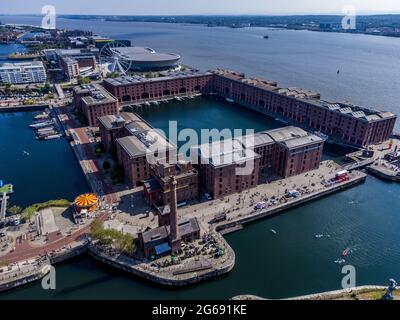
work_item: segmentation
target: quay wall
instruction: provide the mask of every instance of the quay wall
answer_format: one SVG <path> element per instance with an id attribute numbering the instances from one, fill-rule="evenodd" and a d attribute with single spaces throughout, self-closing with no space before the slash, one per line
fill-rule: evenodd
<path id="1" fill-rule="evenodd" d="M 285 210 L 301 205 L 305 203 L 330 194 L 350 187 L 365 181 L 366 174 L 359 172 L 357 176 L 342 184 L 330 187 L 325 190 L 314 193 L 281 205 L 275 208 L 251 215 L 225 223 L 220 224 L 215 227 L 216 235 L 226 248 L 226 256 L 229 258 L 219 266 L 215 266 L 208 270 L 193 272 L 177 276 L 172 274 L 167 275 L 142 268 L 139 263 L 135 264 L 135 260 L 128 262 L 110 255 L 93 245 L 89 245 L 85 242 L 78 244 L 74 247 L 54 255 L 50 257 L 49 262 L 53 264 L 59 263 L 80 255 L 87 253 L 93 258 L 101 262 L 149 281 L 166 286 L 185 286 L 197 283 L 206 280 L 215 278 L 228 273 L 234 268 L 235 262 L 235 254 L 233 250 L 219 232 L 225 230 L 225 231 L 234 230 L 236 226 L 244 225 L 274 215 L 278 214 Z M 10 289 L 42 278 L 45 275 L 39 271 L 21 278 L 0 284 L 0 291 Z"/>
<path id="2" fill-rule="evenodd" d="M 393 174 L 394 175 L 388 174 L 378 169 L 373 167 L 374 166 L 370 166 L 368 167 L 367 168 L 368 172 L 369 172 L 373 175 L 384 180 L 395 182 L 400 182 L 400 176 Z"/>
<path id="3" fill-rule="evenodd" d="M 217 268 L 213 268 L 210 270 L 194 272 L 177 276 L 167 276 L 154 272 L 150 272 L 141 268 L 138 266 L 126 263 L 117 258 L 114 258 L 101 250 L 94 246 L 89 246 L 88 251 L 89 255 L 95 259 L 101 262 L 119 269 L 139 277 L 148 281 L 156 283 L 160 285 L 172 287 L 180 287 L 193 284 L 210 279 L 212 279 L 228 273 L 234 268 L 235 262 L 235 254 L 233 250 L 222 237 L 218 233 L 218 236 L 224 243 L 227 249 L 226 253 L 229 257 L 228 261 L 223 265 Z"/>
<path id="4" fill-rule="evenodd" d="M 367 285 L 365 286 L 360 286 L 348 289 L 343 289 L 313 294 L 295 297 L 282 299 L 277 300 L 330 300 L 351 298 L 354 295 L 371 292 L 385 290 L 388 288 L 384 286 Z M 257 296 L 253 295 L 239 295 L 232 298 L 231 300 L 270 300 L 270 299 Z"/>
<path id="5" fill-rule="evenodd" d="M 49 106 L 48 104 L 41 104 L 39 105 L 30 105 L 26 106 L 20 105 L 22 106 L 16 106 L 0 107 L 0 113 L 17 112 L 39 111 L 40 111 L 50 107 Z"/>
<path id="6" fill-rule="evenodd" d="M 330 187 L 325 190 L 314 193 L 295 200 L 281 205 L 275 208 L 251 215 L 225 223 L 220 224 L 215 227 L 216 235 L 222 241 L 228 249 L 227 255 L 231 255 L 229 262 L 217 269 L 213 269 L 204 273 L 198 274 L 188 274 L 187 277 L 180 278 L 172 276 L 167 277 L 153 272 L 149 272 L 138 267 L 132 264 L 128 264 L 117 258 L 116 259 L 94 246 L 90 246 L 88 250 L 90 256 L 97 260 L 150 281 L 167 286 L 184 286 L 220 276 L 229 272 L 234 268 L 235 262 L 235 254 L 233 250 L 219 232 L 222 231 L 236 230 L 235 227 L 254 222 L 261 219 L 280 213 L 285 210 L 301 205 L 305 203 L 364 182 L 366 178 L 366 174 L 359 172 L 357 176 L 341 184 Z"/>
<path id="7" fill-rule="evenodd" d="M 0 282 L 0 292 L 6 291 L 17 287 L 25 285 L 34 281 L 40 280 L 42 278 L 50 271 L 50 263 L 47 264 L 38 266 L 34 271 L 29 272 L 26 274 L 22 273 L 18 276 L 11 279 L 1 279 L 4 280 Z"/>
<path id="8" fill-rule="evenodd" d="M 367 174 L 362 173 L 360 171 L 358 176 L 338 185 L 336 185 L 329 187 L 322 191 L 318 191 L 313 193 L 280 205 L 274 208 L 269 209 L 239 218 L 232 221 L 227 222 L 216 225 L 215 230 L 219 232 L 224 230 L 228 231 L 223 234 L 228 234 L 230 230 L 236 231 L 234 227 L 247 224 L 252 223 L 258 220 L 262 219 L 282 213 L 282 211 L 287 210 L 317 199 L 328 195 L 351 187 L 358 184 L 365 182 Z"/>
<path id="9" fill-rule="evenodd" d="M 87 243 L 83 243 L 85 244 L 81 244 L 76 247 L 66 250 L 63 252 L 56 254 L 53 255 L 49 257 L 51 264 L 55 264 L 60 263 L 73 258 L 84 254 L 87 253 L 87 249 L 88 247 Z"/>

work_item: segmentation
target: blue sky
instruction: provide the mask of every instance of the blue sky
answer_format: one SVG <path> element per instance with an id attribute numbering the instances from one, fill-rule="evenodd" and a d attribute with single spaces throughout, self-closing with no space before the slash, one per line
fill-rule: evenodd
<path id="1" fill-rule="evenodd" d="M 47 5 L 54 5 L 58 13 L 85 14 L 94 14 L 157 15 L 203 14 L 293 14 L 316 13 L 341 14 L 343 6 L 350 5 L 355 7 L 358 13 L 400 13 L 400 0 L 394 0 L 277 0 L 1 0 L 0 14 L 35 13 L 40 15 L 42 6 Z"/>

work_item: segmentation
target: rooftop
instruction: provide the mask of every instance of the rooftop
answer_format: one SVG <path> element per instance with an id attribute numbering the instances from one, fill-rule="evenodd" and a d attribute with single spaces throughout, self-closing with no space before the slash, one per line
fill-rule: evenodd
<path id="1" fill-rule="evenodd" d="M 151 229 L 142 233 L 142 236 L 145 247 L 151 247 L 165 241 L 169 238 L 170 230 L 170 226 L 163 226 Z M 185 236 L 201 230 L 200 229 L 197 218 L 193 218 L 185 219 L 180 220 L 178 225 L 180 234 L 181 236 Z"/>
<path id="2" fill-rule="evenodd" d="M 295 138 L 304 137 L 308 135 L 308 133 L 302 129 L 298 127 L 292 126 L 286 126 L 288 127 L 284 127 L 267 131 L 264 131 L 276 142 L 280 142 Z"/>
<path id="3" fill-rule="evenodd" d="M 189 235 L 195 232 L 199 232 L 201 230 L 200 229 L 197 218 L 193 217 L 195 218 L 185 219 L 184 219 L 180 221 L 178 226 L 179 228 L 180 235 L 183 236 Z"/>
<path id="4" fill-rule="evenodd" d="M 276 90 L 279 93 L 286 96 L 291 96 L 297 98 L 313 98 L 318 99 L 320 98 L 320 94 L 317 92 L 300 88 L 294 87 L 291 87 L 287 88 L 280 88 Z"/>
<path id="5" fill-rule="evenodd" d="M 131 135 L 118 139 L 117 138 L 117 142 L 132 158 L 140 156 L 144 156 L 147 154 L 152 154 L 156 151 L 164 151 L 168 149 L 172 149 L 176 147 L 167 141 L 167 140 L 162 134 L 158 132 L 145 122 L 142 118 L 135 114 L 131 113 L 131 114 L 124 113 L 120 116 L 124 117 L 127 123 L 125 127 Z"/>
<path id="6" fill-rule="evenodd" d="M 99 122 L 107 129 L 110 129 L 121 128 L 125 125 L 126 121 L 122 116 L 122 114 L 120 115 L 109 115 L 103 116 L 98 118 Z"/>
<path id="7" fill-rule="evenodd" d="M 159 53 L 152 49 L 147 47 L 138 47 L 122 47 L 112 48 L 111 50 L 122 58 L 134 62 L 150 62 L 171 61 L 177 61 L 181 58 L 179 55 L 172 53 Z"/>
<path id="8" fill-rule="evenodd" d="M 6 63 L 0 65 L 0 71 L 1 69 L 18 68 L 44 68 L 44 66 L 42 62 L 40 61 L 31 61 L 29 62 L 24 62 Z"/>
<path id="9" fill-rule="evenodd" d="M 245 147 L 240 140 L 234 139 L 228 139 L 204 144 L 196 147 L 202 160 L 202 162 L 206 162 L 210 164 L 215 167 L 217 167 L 235 164 L 241 164 L 248 161 L 253 160 L 260 156 L 250 148 Z"/>
<path id="10" fill-rule="evenodd" d="M 346 102 L 335 103 L 322 100 L 320 94 L 314 91 L 294 87 L 282 88 L 278 87 L 276 82 L 269 80 L 254 78 L 246 78 L 245 74 L 228 70 L 218 69 L 211 71 L 215 74 L 223 76 L 230 79 L 244 83 L 289 97 L 333 111 L 352 117 L 369 121 L 374 121 L 386 118 L 396 117 L 393 113 L 385 111 L 377 111 L 370 108 L 359 106 Z"/>
<path id="11" fill-rule="evenodd" d="M 269 90 L 275 90 L 277 87 L 277 82 L 272 80 L 263 79 L 257 78 L 246 78 L 245 74 L 229 70 L 221 69 L 217 69 L 212 71 L 214 74 L 221 75 L 230 79 L 251 85 Z"/>
<path id="12" fill-rule="evenodd" d="M 145 247 L 151 247 L 158 244 L 159 243 L 167 241 L 169 236 L 169 230 L 166 226 L 163 226 L 152 229 L 151 229 L 142 233 L 143 242 Z"/>
<path id="13" fill-rule="evenodd" d="M 289 149 L 292 149 L 308 145 L 318 143 L 323 142 L 323 139 L 315 135 L 311 134 L 303 137 L 293 138 L 285 141 L 279 142 L 284 145 Z"/>
<path id="14" fill-rule="evenodd" d="M 99 49 L 97 48 L 91 48 L 87 49 L 56 49 L 54 50 L 58 56 L 71 56 L 90 55 L 96 55 L 99 53 Z M 53 49 L 48 49 L 48 51 L 52 50 Z"/>
<path id="15" fill-rule="evenodd" d="M 353 117 L 363 119 L 367 121 L 374 121 L 386 118 L 397 117 L 393 113 L 385 111 L 378 111 L 373 109 L 360 106 L 347 102 L 336 102 L 334 103 L 322 100 L 317 99 L 313 99 L 299 98 L 299 100 L 315 105 L 319 107 L 323 108 Z"/>
<path id="16" fill-rule="evenodd" d="M 155 82 L 159 81 L 170 80 L 178 78 L 194 77 L 208 74 L 212 73 L 205 73 L 198 70 L 192 69 L 176 71 L 168 71 L 158 73 L 162 76 L 151 78 L 147 78 L 143 75 L 127 76 L 128 75 L 118 77 L 113 79 L 109 77 L 103 81 L 107 83 L 114 86 L 120 86 L 150 82 Z"/>
<path id="17" fill-rule="evenodd" d="M 117 102 L 117 99 L 106 90 L 101 85 L 97 84 L 84 84 L 74 88 L 74 92 L 79 95 L 81 95 L 81 98 L 83 102 L 87 105 L 91 105 L 102 104 L 108 103 Z"/>
<path id="18" fill-rule="evenodd" d="M 269 136 L 268 131 L 264 131 L 262 132 L 256 133 L 253 135 L 248 135 L 240 137 L 238 137 L 235 139 L 239 141 L 243 144 L 248 148 L 260 146 L 274 143 L 274 140 Z"/>

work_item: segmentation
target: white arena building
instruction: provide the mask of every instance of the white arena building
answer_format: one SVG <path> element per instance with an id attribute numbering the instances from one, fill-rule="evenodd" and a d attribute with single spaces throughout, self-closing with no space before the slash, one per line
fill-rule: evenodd
<path id="1" fill-rule="evenodd" d="M 159 53 L 152 49 L 147 47 L 138 47 L 120 47 L 112 48 L 111 50 L 119 59 L 124 61 L 130 64 L 130 70 L 156 70 L 172 68 L 177 66 L 181 56 L 177 54 L 171 53 Z"/>

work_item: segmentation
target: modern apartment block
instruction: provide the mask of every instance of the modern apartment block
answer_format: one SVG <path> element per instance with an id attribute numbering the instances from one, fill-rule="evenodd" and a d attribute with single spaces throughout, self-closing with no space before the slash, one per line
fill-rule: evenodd
<path id="1" fill-rule="evenodd" d="M 4 63 L 0 68 L 0 79 L 2 83 L 17 84 L 43 83 L 45 83 L 47 78 L 46 71 L 42 62 L 38 61 L 34 61 L 32 62 L 10 63 Z"/>
<path id="2" fill-rule="evenodd" d="M 390 138 L 396 121 L 396 116 L 390 112 L 378 111 L 344 102 L 330 102 L 322 100 L 319 93 L 294 87 L 286 88 L 280 88 L 275 81 L 255 78 L 248 78 L 242 73 L 218 69 L 211 72 L 167 72 L 162 77 L 150 78 L 125 76 L 114 79 L 105 79 L 104 84 L 105 88 L 115 96 L 122 103 L 137 103 L 195 93 L 211 93 L 271 117 L 302 127 L 308 131 L 314 131 L 326 135 L 330 142 L 357 147 L 365 147 L 369 145 L 382 142 Z"/>
<path id="3" fill-rule="evenodd" d="M 53 61 L 58 62 L 65 75 L 69 80 L 74 79 L 80 75 L 83 69 L 95 70 L 97 65 L 96 59 L 99 54 L 99 49 L 95 48 L 87 48 L 83 49 L 48 49 L 44 50 L 45 57 L 49 61 Z"/>
<path id="4" fill-rule="evenodd" d="M 119 115 L 119 101 L 100 85 L 96 84 L 87 84 L 74 87 L 74 104 L 77 109 L 80 110 L 86 119 L 89 126 L 96 126 L 100 124 L 98 118 L 107 115 Z"/>

